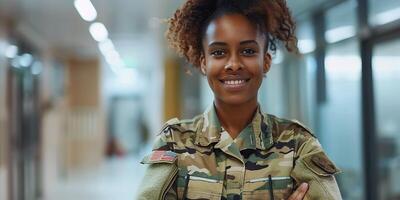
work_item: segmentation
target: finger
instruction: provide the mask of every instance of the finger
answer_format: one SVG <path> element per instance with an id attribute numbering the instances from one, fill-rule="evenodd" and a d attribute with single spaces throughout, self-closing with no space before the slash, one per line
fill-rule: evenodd
<path id="1" fill-rule="evenodd" d="M 298 196 L 299 190 L 299 188 L 297 188 L 290 196 L 288 199 L 289 200 L 295 200 L 296 196 Z"/>
<path id="2" fill-rule="evenodd" d="M 295 200 L 302 200 L 304 197 L 308 189 L 308 184 L 306 183 L 302 183 L 302 184 L 299 189 L 300 191 L 298 195 Z"/>
<path id="3" fill-rule="evenodd" d="M 291 194 L 291 196 L 287 199 L 290 200 L 302 200 L 302 199 L 307 191 L 308 187 L 308 184 L 306 183 L 302 183 L 295 191 L 295 192 Z"/>

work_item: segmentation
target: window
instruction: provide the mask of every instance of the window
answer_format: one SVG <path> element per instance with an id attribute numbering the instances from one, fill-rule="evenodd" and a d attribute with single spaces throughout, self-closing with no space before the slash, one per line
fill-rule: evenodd
<path id="1" fill-rule="evenodd" d="M 338 176 L 338 182 L 344 199 L 362 199 L 363 187 L 362 183 L 363 175 L 361 121 L 361 61 L 358 52 L 357 40 L 348 40 L 348 41 L 328 46 L 325 60 L 327 101 L 320 107 L 320 140 L 325 150 L 338 166 L 342 169 L 343 173 Z"/>
<path id="2" fill-rule="evenodd" d="M 369 0 L 369 23 L 373 26 L 381 25 L 389 23 L 400 19 L 400 1 L 398 0 Z"/>
<path id="3" fill-rule="evenodd" d="M 344 199 L 357 200 L 363 199 L 364 188 L 363 181 L 362 127 L 361 108 L 361 59 L 359 53 L 358 41 L 356 37 L 357 17 L 356 2 L 350 0 L 338 5 L 327 11 L 326 16 L 326 25 L 325 38 L 328 44 L 325 57 L 326 96 L 326 100 L 319 108 L 319 114 L 318 125 L 320 133 L 320 141 L 325 150 L 332 160 L 342 169 L 343 173 L 337 176 L 338 183 Z"/>
<path id="4" fill-rule="evenodd" d="M 373 75 L 375 103 L 376 118 L 377 136 L 378 156 L 379 161 L 378 165 L 379 173 L 379 199 L 400 199 L 400 111 L 400 96 L 399 92 L 400 74 L 400 39 L 380 44 L 375 47 L 373 53 Z"/>

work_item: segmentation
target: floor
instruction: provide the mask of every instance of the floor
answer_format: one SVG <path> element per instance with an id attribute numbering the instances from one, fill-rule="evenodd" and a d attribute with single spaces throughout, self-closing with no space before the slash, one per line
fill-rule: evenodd
<path id="1" fill-rule="evenodd" d="M 53 190 L 48 193 L 44 200 L 89 200 L 93 199 L 100 200 L 131 200 L 135 199 L 137 190 L 145 170 L 144 166 L 139 163 L 141 156 L 127 156 L 120 158 L 113 158 L 109 159 L 101 166 L 96 170 L 88 171 L 70 176 L 68 179 L 62 180 L 55 186 Z"/>

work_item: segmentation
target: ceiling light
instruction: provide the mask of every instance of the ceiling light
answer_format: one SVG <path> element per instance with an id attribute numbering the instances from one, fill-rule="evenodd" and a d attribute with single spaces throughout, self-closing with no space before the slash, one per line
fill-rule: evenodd
<path id="1" fill-rule="evenodd" d="M 38 75 L 42 72 L 43 68 L 41 62 L 37 61 L 35 62 L 34 62 L 33 66 L 32 64 L 31 73 L 34 75 Z"/>
<path id="2" fill-rule="evenodd" d="M 21 55 L 19 59 L 19 65 L 22 67 L 28 67 L 32 64 L 33 60 L 33 58 L 31 54 L 26 53 L 22 55 Z"/>
<path id="3" fill-rule="evenodd" d="M 8 58 L 12 58 L 16 57 L 16 56 L 18 52 L 18 47 L 14 45 L 10 45 L 6 48 L 5 52 L 5 56 Z"/>
<path id="4" fill-rule="evenodd" d="M 116 51 L 112 51 L 105 55 L 104 56 L 108 64 L 115 66 L 117 66 L 124 67 L 125 65 L 118 52 Z"/>
<path id="5" fill-rule="evenodd" d="M 90 33 L 94 39 L 95 40 L 99 42 L 105 41 L 108 37 L 108 32 L 106 28 L 102 23 L 97 22 L 92 24 L 91 24 L 89 28 Z"/>
<path id="6" fill-rule="evenodd" d="M 75 0 L 74 3 L 74 5 L 79 14 L 85 21 L 89 21 L 90 22 L 96 19 L 97 15 L 97 12 L 90 0 Z"/>
<path id="7" fill-rule="evenodd" d="M 114 45 L 113 44 L 111 40 L 109 39 L 107 39 L 103 41 L 98 43 L 98 46 L 102 54 L 105 55 L 109 53 L 107 52 L 115 51 Z"/>
<path id="8" fill-rule="evenodd" d="M 102 42 L 99 42 L 98 46 L 101 52 L 106 60 L 108 64 L 113 65 L 123 66 L 125 65 L 120 56 L 118 52 L 116 51 L 114 46 L 111 40 L 109 39 L 107 39 Z"/>

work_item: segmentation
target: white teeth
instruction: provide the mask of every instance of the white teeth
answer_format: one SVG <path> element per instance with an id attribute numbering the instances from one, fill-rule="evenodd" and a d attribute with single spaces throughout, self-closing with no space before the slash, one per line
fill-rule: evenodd
<path id="1" fill-rule="evenodd" d="M 229 81 L 224 81 L 225 84 L 232 85 L 236 85 L 241 84 L 245 82 L 245 80 L 227 80 Z"/>

